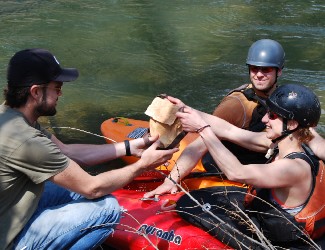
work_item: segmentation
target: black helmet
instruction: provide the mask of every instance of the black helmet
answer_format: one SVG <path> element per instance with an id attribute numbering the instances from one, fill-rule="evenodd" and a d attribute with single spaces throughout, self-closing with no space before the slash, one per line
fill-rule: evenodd
<path id="1" fill-rule="evenodd" d="M 267 100 L 266 103 L 269 109 L 284 118 L 288 120 L 294 120 L 298 122 L 300 127 L 312 127 L 316 126 L 320 118 L 321 112 L 321 108 L 320 103 L 315 93 L 308 88 L 302 85 L 294 84 L 287 84 L 279 87 L 273 92 Z"/>
<path id="2" fill-rule="evenodd" d="M 276 41 L 269 39 L 261 39 L 252 44 L 248 52 L 248 54 L 246 62 L 247 65 L 252 65 L 266 67 L 270 67 L 268 66 L 275 67 L 281 69 L 284 67 L 285 55 L 285 53 L 281 45 Z"/>

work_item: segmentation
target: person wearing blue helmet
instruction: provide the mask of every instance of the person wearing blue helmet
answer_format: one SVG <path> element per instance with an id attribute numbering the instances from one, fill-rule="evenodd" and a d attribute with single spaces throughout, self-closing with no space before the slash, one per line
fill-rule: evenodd
<path id="1" fill-rule="evenodd" d="M 265 125 L 261 122 L 261 118 L 265 115 L 266 111 L 264 103 L 267 97 L 276 89 L 278 78 L 281 76 L 285 61 L 285 53 L 283 48 L 279 42 L 271 39 L 260 39 L 252 44 L 249 49 L 246 60 L 246 64 L 248 68 L 250 83 L 241 86 L 229 92 L 215 109 L 213 115 L 217 116 L 229 122 L 237 127 L 257 132 L 265 130 Z M 252 162 L 257 162 L 264 163 L 266 160 L 263 154 L 246 149 L 230 142 L 224 141 L 224 145 L 235 154 L 242 164 L 246 164 Z M 208 152 L 202 159 L 203 165 L 208 172 L 219 172 L 220 170 L 212 159 Z"/>
<path id="2" fill-rule="evenodd" d="M 265 104 L 266 98 L 277 88 L 277 79 L 282 73 L 285 61 L 285 53 L 283 48 L 279 42 L 271 39 L 262 39 L 255 42 L 250 46 L 247 57 L 246 62 L 248 69 L 251 83 L 242 86 L 232 91 L 223 99 L 214 112 L 213 115 L 223 119 L 236 127 L 255 132 L 260 132 L 264 130 L 266 126 L 262 121 L 262 117 L 266 114 L 267 108 Z M 213 159 L 201 139 L 196 139 L 185 148 L 181 155 L 191 155 L 192 162 L 196 163 L 201 160 L 204 167 L 207 172 L 213 172 L 222 173 Z M 234 154 L 242 164 L 257 163 L 265 163 L 267 160 L 264 153 L 258 152 L 245 148 L 230 141 L 222 140 L 223 144 Z M 162 185 L 158 187 L 158 192 L 175 192 L 175 187 L 170 190 L 170 185 Z M 157 191 L 156 189 L 145 194 L 145 197 L 149 197 Z M 173 185 L 167 178 L 166 183 Z"/>

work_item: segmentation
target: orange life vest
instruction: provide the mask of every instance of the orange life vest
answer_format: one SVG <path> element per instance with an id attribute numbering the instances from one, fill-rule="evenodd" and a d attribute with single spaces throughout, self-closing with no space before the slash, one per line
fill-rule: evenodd
<path id="1" fill-rule="evenodd" d="M 315 182 L 315 186 L 313 191 L 305 207 L 295 216 L 295 220 L 299 223 L 304 223 L 306 232 L 310 235 L 312 239 L 317 239 L 325 234 L 325 199 L 324 195 L 325 187 L 325 165 L 323 161 L 320 161 L 318 172 Z"/>

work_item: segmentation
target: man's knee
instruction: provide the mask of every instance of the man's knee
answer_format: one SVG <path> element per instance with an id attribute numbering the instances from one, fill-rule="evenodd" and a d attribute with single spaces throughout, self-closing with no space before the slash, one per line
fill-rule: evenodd
<path id="1" fill-rule="evenodd" d="M 106 211 L 107 217 L 107 223 L 118 223 L 120 219 L 122 211 L 122 209 L 119 204 L 117 200 L 114 196 L 110 195 L 103 197 L 99 203 L 99 207 L 102 211 Z"/>

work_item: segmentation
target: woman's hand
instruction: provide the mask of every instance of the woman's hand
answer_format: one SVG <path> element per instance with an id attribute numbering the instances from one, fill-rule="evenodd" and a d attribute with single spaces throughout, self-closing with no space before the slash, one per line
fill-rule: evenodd
<path id="1" fill-rule="evenodd" d="M 171 102 L 176 105 L 180 108 L 187 106 L 179 99 L 175 98 L 171 96 L 167 96 L 167 99 Z"/>
<path id="2" fill-rule="evenodd" d="M 153 197 L 157 195 L 161 195 L 167 193 L 175 194 L 178 190 L 178 188 L 170 179 L 166 178 L 163 184 L 162 184 L 155 189 L 151 191 L 144 194 L 143 196 L 144 198 L 148 198 Z"/>
<path id="3" fill-rule="evenodd" d="M 171 96 L 167 96 L 168 100 L 170 101 L 179 107 L 179 112 L 176 113 L 176 115 L 180 120 L 182 124 L 184 130 L 188 132 L 197 132 L 197 130 L 207 125 L 207 124 L 203 119 L 200 112 L 186 105 L 180 100 Z"/>
<path id="4" fill-rule="evenodd" d="M 198 132 L 199 129 L 207 125 L 207 124 L 203 119 L 200 114 L 200 112 L 190 107 L 186 106 L 185 106 L 182 111 L 177 112 L 176 115 L 180 120 L 182 124 L 183 130 L 187 131 L 188 132 Z"/>

